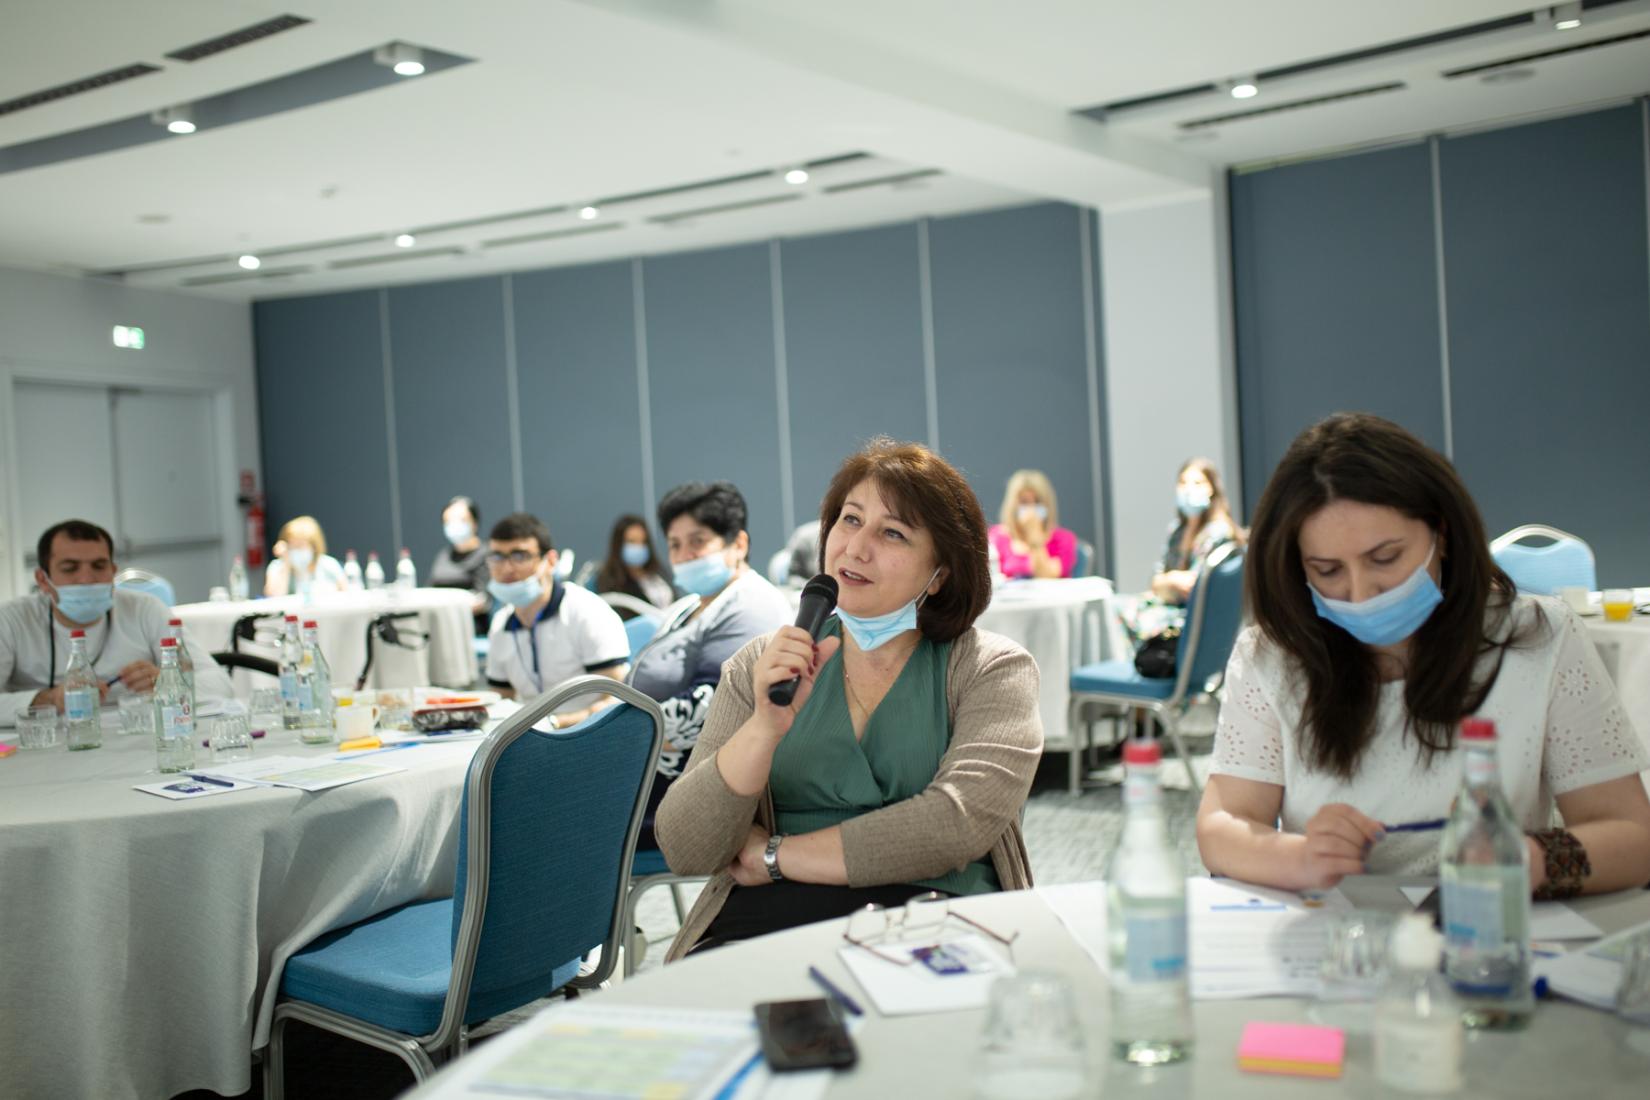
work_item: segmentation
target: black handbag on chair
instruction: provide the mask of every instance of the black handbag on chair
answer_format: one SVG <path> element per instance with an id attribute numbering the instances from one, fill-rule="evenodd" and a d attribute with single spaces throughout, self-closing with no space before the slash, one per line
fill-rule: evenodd
<path id="1" fill-rule="evenodd" d="M 1134 667 L 1142 677 L 1154 679 L 1172 679 L 1176 673 L 1176 660 L 1181 631 L 1180 626 L 1171 626 L 1141 642 L 1134 655 Z"/>

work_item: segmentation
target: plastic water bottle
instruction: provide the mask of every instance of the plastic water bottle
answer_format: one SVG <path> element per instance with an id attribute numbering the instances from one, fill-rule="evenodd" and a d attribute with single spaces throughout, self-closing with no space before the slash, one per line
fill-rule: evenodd
<path id="1" fill-rule="evenodd" d="M 1465 778 L 1440 841 L 1440 871 L 1445 947 L 1445 973 L 1463 1005 L 1463 1022 L 1470 1028 L 1515 1029 L 1526 1026 L 1534 1008 L 1529 969 L 1530 884 L 1527 846 L 1522 829 L 1499 785 L 1494 722 L 1471 717 L 1461 723 L 1460 739 L 1465 752 Z"/>
<path id="2" fill-rule="evenodd" d="M 353 591 L 361 591 L 364 586 L 362 572 L 355 549 L 349 549 L 346 553 L 346 558 L 343 569 L 346 590 Z"/>
<path id="3" fill-rule="evenodd" d="M 302 623 L 302 655 L 296 669 L 299 704 L 299 727 L 305 730 L 331 730 L 333 723 L 333 704 L 330 667 L 318 642 L 316 621 L 308 620 Z"/>
<path id="4" fill-rule="evenodd" d="M 70 751 L 95 749 L 102 746 L 101 716 L 101 692 L 98 678 L 86 653 L 85 631 L 77 629 L 71 632 L 69 657 L 64 675 L 64 712 L 67 746 Z"/>
<path id="5" fill-rule="evenodd" d="M 417 572 L 408 548 L 403 547 L 400 551 L 396 569 L 396 588 L 409 591 L 417 587 Z"/>
<path id="6" fill-rule="evenodd" d="M 1183 1060 L 1193 1052 L 1193 1029 L 1189 991 L 1186 891 L 1184 870 L 1178 853 L 1169 841 L 1163 816 L 1158 776 L 1162 753 L 1156 742 L 1136 739 L 1126 743 L 1123 756 L 1126 773 L 1124 789 L 1125 821 L 1122 836 L 1113 856 L 1107 880 L 1111 1046 L 1116 1059 L 1135 1065 L 1152 1066 Z"/>
<path id="7" fill-rule="evenodd" d="M 368 563 L 365 570 L 365 585 L 367 590 L 374 590 L 384 588 L 385 576 L 376 551 L 370 551 L 368 557 Z"/>
<path id="8" fill-rule="evenodd" d="M 228 579 L 228 587 L 231 598 L 238 601 L 244 601 L 249 599 L 250 591 L 248 574 L 241 555 L 234 555 Z"/>
<path id="9" fill-rule="evenodd" d="M 1408 914 L 1399 921 L 1392 935 L 1389 957 L 1392 971 L 1376 1002 L 1374 1020 L 1374 1066 L 1378 1081 L 1385 1086 L 1409 1093 L 1436 1094 L 1456 1092 L 1462 1084 L 1463 1034 L 1460 1005 L 1439 972 L 1442 939 L 1424 915 Z"/>
<path id="10" fill-rule="evenodd" d="M 287 614 L 284 621 L 284 633 L 278 653 L 278 668 L 281 691 L 283 722 L 286 729 L 300 729 L 298 679 L 298 667 L 302 657 L 302 647 L 297 616 Z"/>
<path id="11" fill-rule="evenodd" d="M 175 638 L 168 637 L 161 640 L 161 664 L 153 695 L 158 770 L 164 773 L 181 772 L 194 766 L 195 721 L 191 695 L 178 666 L 178 646 Z"/>
<path id="12" fill-rule="evenodd" d="M 198 713 L 198 697 L 196 693 L 196 686 L 194 665 L 184 641 L 182 619 L 172 618 L 169 622 L 168 636 L 175 639 L 176 644 L 179 669 L 187 686 L 190 697 L 192 713 Z"/>

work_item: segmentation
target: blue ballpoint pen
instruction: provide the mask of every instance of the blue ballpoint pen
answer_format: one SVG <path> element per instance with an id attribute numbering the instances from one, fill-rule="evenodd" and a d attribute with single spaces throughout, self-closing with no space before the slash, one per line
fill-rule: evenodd
<path id="1" fill-rule="evenodd" d="M 228 788 L 233 788 L 237 785 L 233 782 L 202 774 L 186 773 L 187 778 L 212 785 Z"/>
<path id="2" fill-rule="evenodd" d="M 863 1016 L 863 1010 L 855 1001 L 834 983 L 824 976 L 822 972 L 815 966 L 810 966 L 808 970 L 810 978 L 825 990 L 830 997 L 842 1005 L 844 1009 L 854 1016 Z"/>
<path id="3" fill-rule="evenodd" d="M 1387 834 L 1395 833 L 1432 831 L 1444 828 L 1447 823 L 1447 817 L 1407 823 L 1381 826 Z"/>

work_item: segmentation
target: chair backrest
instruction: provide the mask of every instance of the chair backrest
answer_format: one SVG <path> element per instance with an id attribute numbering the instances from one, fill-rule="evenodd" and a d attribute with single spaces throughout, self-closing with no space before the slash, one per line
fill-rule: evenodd
<path id="1" fill-rule="evenodd" d="M 604 981 L 612 970 L 621 936 L 620 922 L 636 841 L 662 741 L 663 718 L 657 704 L 640 692 L 602 676 L 583 676 L 564 682 L 518 711 L 484 741 L 470 764 L 461 810 L 453 914 L 453 973 L 438 1035 L 455 1036 L 476 999 L 521 989 L 524 1002 L 544 993 L 543 982 L 558 968 L 602 945 L 602 961 L 590 983 Z M 620 701 L 571 729 L 545 733 L 531 726 L 571 699 L 601 692 Z"/>
<path id="2" fill-rule="evenodd" d="M 117 573 L 113 582 L 116 587 L 142 592 L 155 596 L 169 608 L 176 604 L 175 590 L 169 581 L 162 577 L 149 571 L 137 568 L 125 568 Z"/>
<path id="3" fill-rule="evenodd" d="M 661 609 L 645 600 L 626 592 L 610 591 L 598 593 L 605 602 L 616 610 L 627 610 L 637 615 L 645 615 L 657 618 L 661 615 Z"/>
<path id="4" fill-rule="evenodd" d="M 1597 588 L 1595 558 L 1590 546 L 1579 537 L 1546 525 L 1530 524 L 1514 528 L 1491 542 L 1491 553 L 1498 566 L 1511 577 L 1521 592 L 1538 595 L 1551 595 L 1563 587 L 1583 587 L 1591 591 Z M 1543 538 L 1551 540 L 1544 545 L 1528 545 L 1523 541 L 1529 538 Z"/>
<path id="5" fill-rule="evenodd" d="M 624 622 L 630 650 L 630 656 L 633 660 L 655 636 L 661 619 L 656 615 L 638 614 Z"/>
<path id="6" fill-rule="evenodd" d="M 1185 619 L 1177 655 L 1177 677 L 1172 700 L 1184 700 L 1201 694 L 1210 680 L 1223 672 L 1241 626 L 1244 550 L 1238 544 L 1230 542 L 1216 548 L 1204 561 L 1187 602 Z"/>
<path id="7" fill-rule="evenodd" d="M 554 572 L 556 577 L 564 581 L 569 580 L 574 574 L 576 555 L 572 548 L 561 548 L 558 553 L 558 560 Z"/>
<path id="8" fill-rule="evenodd" d="M 1078 540 L 1076 556 L 1071 576 L 1075 578 L 1084 577 L 1091 575 L 1095 558 L 1095 551 L 1093 545 L 1085 540 Z"/>

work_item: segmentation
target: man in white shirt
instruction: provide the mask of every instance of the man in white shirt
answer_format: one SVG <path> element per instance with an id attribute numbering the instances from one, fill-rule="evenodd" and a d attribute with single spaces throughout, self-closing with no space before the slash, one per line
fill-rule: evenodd
<path id="1" fill-rule="evenodd" d="M 87 653 L 102 684 L 104 699 L 112 693 L 152 691 L 158 672 L 160 642 L 169 628 L 170 610 L 152 595 L 114 588 L 115 565 L 111 537 L 101 526 L 71 519 L 48 528 L 37 544 L 36 592 L 0 605 L 0 726 L 13 726 L 17 711 L 33 705 L 63 706 L 62 674 L 70 651 L 70 631 L 84 629 Z M 197 696 L 202 700 L 232 696 L 230 679 L 186 632 L 183 642 L 195 667 Z"/>
<path id="2" fill-rule="evenodd" d="M 491 529 L 487 559 L 491 578 L 487 588 L 500 605 L 489 630 L 487 678 L 494 685 L 524 699 L 534 698 L 572 677 L 594 672 L 622 682 L 628 670 L 629 643 L 622 619 L 600 597 L 581 586 L 565 584 L 554 575 L 558 557 L 544 523 L 528 513 L 516 513 L 503 518 Z M 575 699 L 551 717 L 555 729 L 574 725 L 614 701 L 604 694 L 593 701 Z"/>

